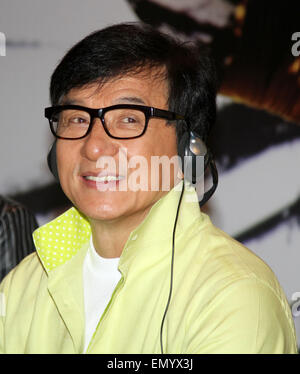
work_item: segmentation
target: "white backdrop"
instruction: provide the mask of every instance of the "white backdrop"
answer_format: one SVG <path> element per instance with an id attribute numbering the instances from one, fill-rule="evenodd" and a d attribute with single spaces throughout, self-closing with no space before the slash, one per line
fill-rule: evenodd
<path id="1" fill-rule="evenodd" d="M 136 17 L 127 3 L 123 0 L 0 0 L 0 31 L 6 35 L 6 57 L 0 57 L 0 104 L 1 122 L 0 194 L 10 195 L 44 185 L 53 180 L 46 164 L 46 155 L 52 140 L 47 121 L 43 118 L 43 108 L 49 105 L 48 91 L 50 76 L 59 60 L 71 46 L 92 31 L 117 22 L 136 21 Z M 300 188 L 299 166 L 300 156 L 300 140 L 288 142 L 269 148 L 258 156 L 239 163 L 239 167 L 220 174 L 220 182 L 217 191 L 210 204 L 211 217 L 214 223 L 233 236 L 299 198 Z M 293 221 L 282 225 L 274 232 L 246 243 L 247 246 L 265 260 L 274 271 L 283 287 L 289 302 L 292 303 L 292 295 L 300 291 L 300 240 L 299 223 Z M 300 317 L 296 317 L 295 322 L 300 346 Z M 219 96 L 219 102 L 223 105 L 224 99 Z"/>
<path id="2" fill-rule="evenodd" d="M 124 0 L 62 0 L 22 0 L 0 0 L 0 31 L 5 34 L 7 43 L 6 56 L 0 58 L 1 155 L 0 162 L 1 177 L 0 188 L 0 193 L 26 190 L 33 186 L 42 185 L 48 182 L 51 178 L 45 163 L 46 152 L 52 139 L 47 123 L 43 116 L 44 107 L 49 106 L 49 98 L 48 91 L 50 76 L 59 60 L 70 47 L 89 33 L 113 23 L 124 21 L 137 21 L 136 17 Z"/>

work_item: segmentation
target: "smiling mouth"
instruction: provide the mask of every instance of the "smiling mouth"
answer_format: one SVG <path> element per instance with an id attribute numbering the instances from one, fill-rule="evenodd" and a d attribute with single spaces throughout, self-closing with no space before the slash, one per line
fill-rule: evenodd
<path id="1" fill-rule="evenodd" d="M 104 176 L 84 176 L 84 179 L 92 181 L 99 183 L 106 183 L 115 181 L 119 181 L 125 179 L 125 178 L 126 177 L 122 176 L 106 175 Z"/>

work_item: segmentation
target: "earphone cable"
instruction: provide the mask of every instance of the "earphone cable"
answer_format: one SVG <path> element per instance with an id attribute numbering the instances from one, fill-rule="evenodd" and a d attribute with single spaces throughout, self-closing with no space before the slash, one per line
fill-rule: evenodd
<path id="1" fill-rule="evenodd" d="M 170 287 L 168 299 L 164 314 L 162 319 L 160 332 L 160 336 L 161 354 L 163 354 L 164 353 L 163 348 L 163 328 L 165 319 L 169 306 L 172 294 L 173 286 L 173 276 L 174 264 L 175 244 L 175 236 L 177 224 L 178 217 L 182 199 L 183 198 L 184 188 L 184 178 L 180 197 L 178 204 L 176 215 L 174 223 L 173 232 L 172 245 L 171 266 Z"/>

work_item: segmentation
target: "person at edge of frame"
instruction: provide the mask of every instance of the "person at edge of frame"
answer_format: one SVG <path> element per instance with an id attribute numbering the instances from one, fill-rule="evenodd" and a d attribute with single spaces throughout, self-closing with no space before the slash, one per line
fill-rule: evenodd
<path id="1" fill-rule="evenodd" d="M 19 202 L 5 196 L 0 195 L 0 281 L 24 258 L 35 250 L 32 234 L 38 227 L 38 223 L 34 214 L 25 206 Z"/>

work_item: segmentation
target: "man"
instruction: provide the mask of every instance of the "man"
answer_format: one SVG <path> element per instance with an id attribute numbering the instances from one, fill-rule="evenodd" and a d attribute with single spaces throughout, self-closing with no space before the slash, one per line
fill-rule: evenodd
<path id="1" fill-rule="evenodd" d="M 0 289 L 6 309 L 1 318 L 0 351 L 9 353 L 296 353 L 296 342 L 292 317 L 284 295 L 272 271 L 250 251 L 213 226 L 208 217 L 200 211 L 196 193 L 182 178 L 183 169 L 179 158 L 166 166 L 151 167 L 157 156 L 172 161 L 182 147 L 182 139 L 192 131 L 204 140 L 215 117 L 216 80 L 213 65 L 202 49 L 181 44 L 146 26 L 122 23 L 91 34 L 72 48 L 58 65 L 52 77 L 50 91 L 52 106 L 45 111 L 56 139 L 49 158 L 51 168 L 74 207 L 34 233 L 37 254 L 29 256 L 5 278 Z M 190 142 L 191 148 L 201 143 Z"/>

